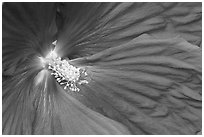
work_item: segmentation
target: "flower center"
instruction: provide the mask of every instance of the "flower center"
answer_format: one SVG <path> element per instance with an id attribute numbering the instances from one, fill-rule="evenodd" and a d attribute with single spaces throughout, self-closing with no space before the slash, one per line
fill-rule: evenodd
<path id="1" fill-rule="evenodd" d="M 52 71 L 51 75 L 53 75 L 59 84 L 63 86 L 65 90 L 68 89 L 72 91 L 79 91 L 81 90 L 77 87 L 78 83 L 79 85 L 84 84 L 88 84 L 88 80 L 87 82 L 86 77 L 88 75 L 85 70 L 86 69 L 78 68 L 70 64 L 69 63 L 66 59 L 62 60 L 60 56 L 59 58 L 58 55 L 53 51 L 51 51 L 48 55 L 42 62 L 46 63 L 45 64 L 44 66 L 47 66 L 48 69 Z"/>

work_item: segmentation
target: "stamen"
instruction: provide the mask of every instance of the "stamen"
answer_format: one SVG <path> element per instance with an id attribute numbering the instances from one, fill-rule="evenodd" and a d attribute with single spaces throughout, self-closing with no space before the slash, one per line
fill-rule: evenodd
<path id="1" fill-rule="evenodd" d="M 82 78 L 81 75 L 86 76 L 88 75 L 85 70 L 76 67 L 70 64 L 69 63 L 67 60 L 61 60 L 61 58 L 57 56 L 57 54 L 53 51 L 51 51 L 46 58 L 46 59 L 48 66 L 47 68 L 52 71 L 54 71 L 51 74 L 52 76 L 53 74 L 59 84 L 61 85 L 65 85 L 64 88 L 64 89 L 68 89 L 67 88 L 72 91 L 79 91 L 81 90 L 77 87 L 78 83 L 79 85 L 84 84 L 88 84 L 88 81 L 84 78 L 86 77 Z"/>

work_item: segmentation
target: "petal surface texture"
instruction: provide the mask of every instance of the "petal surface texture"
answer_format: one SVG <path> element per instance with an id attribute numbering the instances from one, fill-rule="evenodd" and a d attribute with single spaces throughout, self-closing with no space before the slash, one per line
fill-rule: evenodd
<path id="1" fill-rule="evenodd" d="M 201 3 L 168 3 L 164 2 L 158 3 L 154 2 L 138 3 L 137 2 L 133 3 L 127 2 L 129 3 L 65 3 L 61 6 L 60 11 L 61 19 L 58 38 L 59 53 L 70 58 L 75 58 L 94 54 L 105 49 L 123 44 L 137 37 L 142 34 L 147 33 L 156 37 L 161 38 L 172 38 L 178 35 L 194 45 L 201 46 L 201 36 L 202 24 Z"/>
<path id="2" fill-rule="evenodd" d="M 2 134 L 32 134 L 32 123 L 35 118 L 35 111 L 38 108 L 34 108 L 32 100 L 33 96 L 34 85 L 34 78 L 42 68 L 39 61 L 38 56 L 44 56 L 48 50 L 48 45 L 52 43 L 56 34 L 57 28 L 55 22 L 55 15 L 56 9 L 54 3 L 3 3 L 2 13 L 3 19 L 2 23 L 3 27 L 2 26 L 3 33 L 2 31 L 3 51 L 2 50 L 3 58 L 3 77 L 2 110 Z"/>
<path id="3" fill-rule="evenodd" d="M 4 3 L 3 6 L 3 14 L 2 12 L 3 19 L 2 23 L 3 27 L 2 26 L 2 30 L 3 39 L 2 37 L 3 47 L 3 68 L 4 74 L 11 75 L 19 68 L 19 70 L 23 68 L 20 67 L 22 64 L 35 56 L 45 56 L 48 51 L 49 46 L 53 41 L 57 31 L 55 20 L 56 13 L 56 8 L 54 3 L 16 3 Z"/>
<path id="4" fill-rule="evenodd" d="M 128 127 L 133 134 L 194 134 L 201 130 L 201 107 L 202 103 L 201 88 L 201 52 L 199 48 L 191 44 L 180 38 L 166 39 L 156 39 L 147 35 L 143 35 L 125 44 L 105 50 L 101 52 L 85 58 L 80 58 L 73 60 L 73 64 L 86 66 L 87 72 L 91 79 L 89 84 L 81 86 L 81 92 L 84 96 L 78 98 L 88 106 L 105 115 L 122 123 Z"/>

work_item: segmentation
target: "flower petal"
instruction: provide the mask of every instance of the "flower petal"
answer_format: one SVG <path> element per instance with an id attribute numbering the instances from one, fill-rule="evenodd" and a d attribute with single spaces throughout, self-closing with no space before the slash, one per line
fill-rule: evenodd
<path id="1" fill-rule="evenodd" d="M 32 69 L 24 73 L 19 74 L 3 83 L 3 120 L 2 124 L 3 130 L 3 134 L 56 134 L 129 134 L 128 129 L 121 124 L 98 113 L 88 108 L 69 95 L 56 83 L 55 79 L 51 76 L 47 70 L 44 70 L 39 73 Z M 37 74 L 43 75 L 40 82 L 35 83 L 34 79 L 38 78 Z"/>
<path id="2" fill-rule="evenodd" d="M 51 43 L 53 41 L 56 34 L 55 15 L 56 8 L 54 3 L 3 3 L 3 27 L 2 25 L 3 33 L 3 73 L 2 108 L 2 117 L 3 121 L 2 124 L 3 134 L 32 134 L 32 123 L 35 116 L 35 111 L 32 105 L 33 90 L 35 77 L 42 69 L 42 67 L 37 56 L 43 56 Z"/>
<path id="3" fill-rule="evenodd" d="M 7 75 L 11 75 L 20 65 L 31 57 L 36 56 L 37 54 L 41 56 L 45 55 L 50 45 L 53 41 L 57 31 L 56 24 L 55 25 L 56 8 L 54 3 L 4 3 L 3 6 L 3 15 L 2 13 L 3 19 L 3 46 L 3 69 Z"/>
<path id="4" fill-rule="evenodd" d="M 64 5 L 60 7 L 59 15 L 61 15 L 61 26 L 63 26 L 59 28 L 60 33 L 58 36 L 58 45 L 59 47 L 58 52 L 64 56 L 66 56 L 72 59 L 73 58 L 81 57 L 91 55 L 108 48 L 114 47 L 125 43 L 142 34 L 147 33 L 159 38 L 172 38 L 176 36 L 179 36 L 185 39 L 189 42 L 197 46 L 201 46 L 201 32 L 202 28 L 201 21 L 201 3 L 154 3 L 150 2 L 148 3 L 64 3 Z"/>
<path id="5" fill-rule="evenodd" d="M 111 48 L 91 56 L 73 60 L 72 63 L 81 66 L 86 66 L 87 72 L 91 80 L 89 84 L 80 86 L 82 97 L 78 97 L 78 99 L 89 107 L 105 115 L 126 125 L 133 134 L 194 134 L 201 130 L 201 110 L 202 106 L 201 87 L 201 77 L 202 73 L 201 64 L 201 50 L 197 47 L 180 38 L 166 39 L 156 39 L 147 35 L 144 35 L 133 40 L 126 44 Z"/>

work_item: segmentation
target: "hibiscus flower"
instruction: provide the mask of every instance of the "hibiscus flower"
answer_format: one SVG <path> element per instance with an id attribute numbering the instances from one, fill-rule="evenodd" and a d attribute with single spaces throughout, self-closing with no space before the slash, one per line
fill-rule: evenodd
<path id="1" fill-rule="evenodd" d="M 201 41 L 201 3 L 4 3 L 2 11 L 3 48 L 2 53 L 3 82 L 2 103 L 2 134 L 197 134 L 201 132 L 202 120 L 202 90 Z"/>

